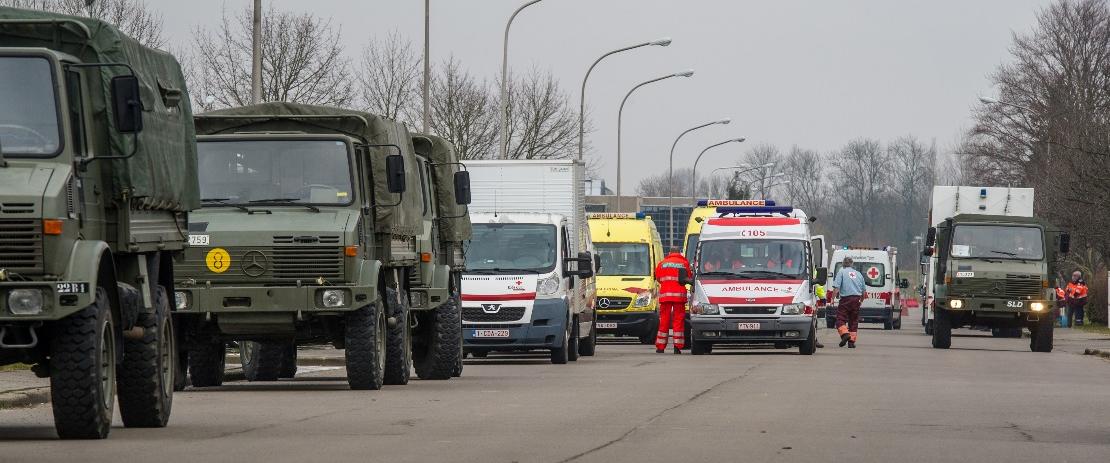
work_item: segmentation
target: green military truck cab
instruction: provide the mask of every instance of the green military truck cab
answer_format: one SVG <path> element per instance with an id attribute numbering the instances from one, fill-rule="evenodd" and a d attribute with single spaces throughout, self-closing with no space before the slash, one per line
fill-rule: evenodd
<path id="1" fill-rule="evenodd" d="M 1031 336 L 1030 349 L 1036 352 L 1051 352 L 1053 345 L 1054 316 L 1053 309 L 1055 296 L 1051 281 L 1056 272 L 1057 253 L 1066 254 L 1069 246 L 1069 236 L 1034 218 L 1026 217 L 959 214 L 945 220 L 928 232 L 926 239 L 926 255 L 935 254 L 934 285 L 934 315 L 932 335 L 932 347 L 946 349 L 951 346 L 951 329 L 966 326 L 983 326 L 1000 330 L 1028 328 Z"/>
<path id="2" fill-rule="evenodd" d="M 170 416 L 177 367 L 169 295 L 173 290 L 173 262 L 186 246 L 187 213 L 199 205 L 193 123 L 185 81 L 178 62 L 169 54 L 147 48 L 99 20 L 0 7 L 0 365 L 27 362 L 38 376 L 49 377 L 56 430 L 62 438 L 105 438 L 110 430 L 116 396 L 125 427 L 163 427 Z"/>

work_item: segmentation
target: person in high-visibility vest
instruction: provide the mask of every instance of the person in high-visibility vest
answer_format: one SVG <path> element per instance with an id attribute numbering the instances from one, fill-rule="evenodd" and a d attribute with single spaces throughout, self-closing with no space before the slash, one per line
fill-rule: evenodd
<path id="1" fill-rule="evenodd" d="M 1082 273 L 1078 270 L 1073 272 L 1071 281 L 1067 286 L 1065 290 L 1066 304 L 1068 308 L 1069 318 L 1068 324 L 1069 328 L 1076 325 L 1083 326 L 1084 309 L 1088 298 L 1088 288 L 1086 283 L 1082 278 Z"/>
<path id="2" fill-rule="evenodd" d="M 660 283 L 659 304 L 659 324 L 656 341 L 656 353 L 663 353 L 668 343 L 668 330 L 673 330 L 674 354 L 681 354 L 681 349 L 685 348 L 684 324 L 685 308 L 687 301 L 687 288 L 680 279 L 680 273 L 684 272 L 687 278 L 692 277 L 691 267 L 688 261 L 677 248 L 672 248 L 669 254 L 657 264 L 655 271 L 655 278 Z"/>

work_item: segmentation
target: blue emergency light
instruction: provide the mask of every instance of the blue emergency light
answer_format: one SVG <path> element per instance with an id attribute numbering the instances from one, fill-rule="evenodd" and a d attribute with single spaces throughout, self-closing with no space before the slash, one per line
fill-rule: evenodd
<path id="1" fill-rule="evenodd" d="M 765 206 L 763 207 L 754 206 L 750 207 L 717 207 L 716 212 L 720 214 L 749 214 L 754 215 L 761 214 L 765 215 L 770 214 L 782 214 L 786 215 L 792 213 L 794 209 L 792 206 Z"/>

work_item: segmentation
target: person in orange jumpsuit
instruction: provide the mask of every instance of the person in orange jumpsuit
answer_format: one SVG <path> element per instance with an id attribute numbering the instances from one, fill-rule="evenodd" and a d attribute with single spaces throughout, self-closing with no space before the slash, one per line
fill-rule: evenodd
<path id="1" fill-rule="evenodd" d="M 689 262 L 682 255 L 677 248 L 672 248 L 670 252 L 657 266 L 655 270 L 655 278 L 660 283 L 659 304 L 659 324 L 656 341 L 656 353 L 663 353 L 668 343 L 668 330 L 673 331 L 674 354 L 680 354 L 685 345 L 684 326 L 685 306 L 687 302 L 687 288 L 680 279 L 680 271 L 684 271 L 687 278 L 692 278 L 692 273 Z"/>
<path id="2" fill-rule="evenodd" d="M 1069 320 L 1068 324 L 1069 328 L 1076 325 L 1083 326 L 1084 310 L 1088 297 L 1088 288 L 1086 283 L 1082 278 L 1082 273 L 1078 271 L 1073 272 L 1071 282 L 1069 282 L 1065 290 L 1066 304 L 1068 308 Z"/>

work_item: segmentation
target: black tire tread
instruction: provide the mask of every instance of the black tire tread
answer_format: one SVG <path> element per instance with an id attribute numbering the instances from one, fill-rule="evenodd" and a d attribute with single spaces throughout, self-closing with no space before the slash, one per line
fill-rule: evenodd
<path id="1" fill-rule="evenodd" d="M 579 342 L 579 347 L 578 351 L 579 355 L 588 357 L 596 355 L 597 336 L 596 317 L 591 323 L 590 334 L 585 338 Z"/>
<path id="2" fill-rule="evenodd" d="M 111 317 L 107 293 L 103 288 L 96 288 L 94 304 L 54 323 L 51 350 L 50 369 L 51 399 L 56 431 L 62 439 L 104 439 L 110 431 L 112 414 L 110 409 L 104 415 L 99 403 L 96 368 L 99 321 L 102 311 Z"/>
<path id="3" fill-rule="evenodd" d="M 241 341 L 240 346 L 240 359 L 244 376 L 249 382 L 269 382 L 278 380 L 284 366 L 285 346 L 283 342 L 267 341 L 263 342 L 249 341 Z M 241 352 L 250 348 L 255 351 L 251 358 L 249 365 Z"/>
<path id="4" fill-rule="evenodd" d="M 380 390 L 384 383 L 385 359 L 380 357 L 376 347 L 377 337 L 385 335 L 384 320 L 376 303 L 348 313 L 345 317 L 345 361 L 349 384 L 352 390 Z"/>
<path id="5" fill-rule="evenodd" d="M 388 308 L 387 317 L 395 318 L 399 321 L 395 325 L 388 328 L 387 341 L 387 349 L 384 385 L 407 385 L 410 379 L 413 360 L 412 356 L 410 323 L 408 319 L 410 312 L 406 299 L 401 297 L 397 290 L 387 287 L 385 303 Z"/>
<path id="6" fill-rule="evenodd" d="M 125 427 L 153 428 L 166 427 L 172 408 L 172 392 L 166 397 L 162 397 L 162 382 L 159 347 L 162 323 L 172 323 L 169 313 L 168 299 L 165 288 L 159 286 L 153 295 L 155 310 L 154 314 L 140 313 L 136 324 L 145 330 L 142 340 L 125 339 L 123 360 L 117 369 L 117 392 L 120 414 Z M 172 351 L 168 358 L 174 361 L 176 357 Z M 171 372 L 175 368 L 171 364 Z"/>
<path id="7" fill-rule="evenodd" d="M 226 359 L 226 348 L 224 343 L 217 339 L 199 339 L 190 346 L 188 357 L 188 369 L 192 387 L 216 387 L 221 386 L 224 380 Z"/>
<path id="8" fill-rule="evenodd" d="M 451 378 L 462 346 L 461 306 L 456 292 L 444 303 L 432 310 L 430 315 L 433 325 L 427 333 L 419 357 L 414 351 L 414 365 L 418 378 L 426 380 L 446 380 Z"/>
<path id="9" fill-rule="evenodd" d="M 939 349 L 948 349 L 951 345 L 951 335 L 952 329 L 950 316 L 945 309 L 936 309 L 933 322 L 932 347 Z"/>

